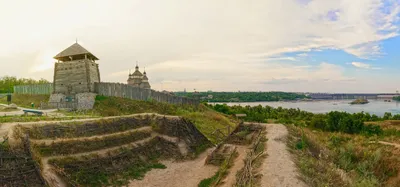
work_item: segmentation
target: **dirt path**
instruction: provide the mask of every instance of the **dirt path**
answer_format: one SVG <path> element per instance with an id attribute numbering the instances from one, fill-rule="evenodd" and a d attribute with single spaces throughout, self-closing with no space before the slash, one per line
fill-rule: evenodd
<path id="1" fill-rule="evenodd" d="M 31 108 L 17 107 L 17 110 L 8 112 L 0 112 L 0 116 L 12 116 L 21 115 L 25 113 L 22 110 L 26 109 L 31 110 L 33 109 Z M 50 115 L 50 116 L 55 114 L 57 113 L 53 113 L 57 111 L 57 109 L 48 109 L 46 110 L 38 110 L 44 112 L 45 115 Z M 8 107 L 7 106 L 9 105 L 5 104 L 1 104 L 0 102 L 0 106 Z M 39 109 L 35 109 L 33 110 L 37 110 Z"/>
<path id="2" fill-rule="evenodd" d="M 389 142 L 381 141 L 372 141 L 369 143 L 381 143 L 379 144 L 394 146 L 396 148 L 400 148 L 400 144 L 393 143 Z"/>
<path id="3" fill-rule="evenodd" d="M 221 186 L 222 187 L 231 187 L 235 184 L 236 180 L 236 175 L 238 171 L 244 167 L 244 160 L 247 154 L 247 151 L 248 147 L 246 146 L 234 145 L 236 146 L 236 150 L 238 153 L 238 157 L 235 159 L 234 164 L 229 170 L 229 172 L 225 179 L 224 178 L 223 183 Z"/>
<path id="4" fill-rule="evenodd" d="M 207 155 L 210 150 L 208 150 L 201 154 L 197 159 L 183 162 L 163 161 L 161 162 L 168 168 L 164 169 L 154 169 L 148 172 L 142 180 L 134 180 L 130 182 L 129 187 L 197 187 L 200 181 L 206 178 L 213 176 L 217 171 L 218 167 L 210 165 L 205 165 L 205 160 Z"/>
<path id="5" fill-rule="evenodd" d="M 68 185 L 56 174 L 55 173 L 52 169 L 52 168 L 49 163 L 48 165 L 48 160 L 52 158 L 48 157 L 46 158 L 42 158 L 42 166 L 43 164 L 42 171 L 43 169 L 42 174 L 43 178 L 48 182 L 50 186 L 55 187 L 67 187 Z"/>
<path id="6" fill-rule="evenodd" d="M 304 187 L 306 186 L 302 181 L 298 179 L 298 176 L 295 165 L 290 154 L 287 149 L 286 144 L 286 140 L 288 132 L 285 126 L 280 124 L 266 124 L 266 128 L 268 141 L 266 142 L 267 146 L 266 145 L 268 155 L 263 163 L 262 167 L 262 171 L 260 172 L 263 176 L 261 180 L 261 187 Z"/>

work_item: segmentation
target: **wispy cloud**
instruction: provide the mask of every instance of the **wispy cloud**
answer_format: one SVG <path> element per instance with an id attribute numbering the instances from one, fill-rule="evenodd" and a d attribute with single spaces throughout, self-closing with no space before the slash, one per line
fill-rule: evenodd
<path id="1" fill-rule="evenodd" d="M 302 57 L 307 57 L 309 55 L 306 53 L 299 53 L 301 54 L 297 54 L 297 56 Z"/>
<path id="2" fill-rule="evenodd" d="M 272 58 L 267 58 L 266 61 L 296 61 L 296 58 L 292 57 L 270 57 Z"/>
<path id="3" fill-rule="evenodd" d="M 351 62 L 350 64 L 353 66 L 357 68 L 364 69 L 382 69 L 378 67 L 373 67 L 369 64 L 361 62 Z"/>

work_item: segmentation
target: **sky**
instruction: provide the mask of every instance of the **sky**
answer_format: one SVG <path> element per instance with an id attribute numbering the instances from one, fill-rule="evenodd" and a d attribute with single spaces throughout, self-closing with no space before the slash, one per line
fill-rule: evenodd
<path id="1" fill-rule="evenodd" d="M 52 82 L 55 59 L 51 58 L 71 45 L 76 41 L 99 58 L 101 81 L 126 83 L 129 71 L 138 63 L 141 71 L 145 68 L 152 88 L 156 90 L 186 91 L 270 91 L 351 93 L 358 92 L 395 92 L 400 89 L 398 81 L 400 77 L 400 0 L 217 0 L 84 0 L 34 0 L 0 0 L 0 76 L 13 76 L 38 79 L 44 78 Z"/>

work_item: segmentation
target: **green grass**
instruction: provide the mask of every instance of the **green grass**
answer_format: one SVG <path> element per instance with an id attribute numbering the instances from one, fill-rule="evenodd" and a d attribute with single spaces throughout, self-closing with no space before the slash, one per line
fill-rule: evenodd
<path id="1" fill-rule="evenodd" d="M 8 108 L 4 106 L 1 106 L 0 104 L 0 112 L 8 112 L 17 111 L 20 109 L 16 109 Z"/>
<path id="2" fill-rule="evenodd" d="M 233 162 L 238 155 L 238 153 L 236 150 L 233 152 L 225 158 L 220 167 L 218 171 L 212 177 L 204 179 L 198 184 L 198 187 L 207 187 L 218 186 L 222 180 L 228 173 L 229 168 L 233 165 Z"/>
<path id="3" fill-rule="evenodd" d="M 16 104 L 18 106 L 27 108 L 31 108 L 31 103 L 34 103 L 36 108 L 40 107 L 40 103 L 43 102 L 48 102 L 49 100 L 49 95 L 33 95 L 17 94 L 13 94 L 12 97 L 12 103 Z M 0 98 L 0 103 L 7 104 L 7 97 L 2 97 L 4 98 Z"/>
<path id="4" fill-rule="evenodd" d="M 189 120 L 195 124 L 196 128 L 201 132 L 213 143 L 218 143 L 219 140 L 212 134 L 215 130 L 220 129 L 224 134 L 228 134 L 228 127 L 229 125 L 231 130 L 235 129 L 236 125 L 238 122 L 232 119 L 227 116 L 208 108 L 201 104 L 199 106 L 183 105 L 174 105 L 166 103 L 157 102 L 153 101 L 141 101 L 122 98 L 113 97 L 97 96 L 93 112 L 101 116 L 106 116 L 125 115 L 139 113 L 156 113 L 168 115 L 176 115 L 181 116 Z"/>
<path id="5" fill-rule="evenodd" d="M 195 124 L 196 128 L 206 136 L 212 143 L 216 144 L 220 140 L 216 138 L 216 136 L 212 134 L 215 130 L 219 129 L 226 135 L 228 135 L 228 130 L 227 126 L 230 126 L 231 131 L 235 128 L 236 124 L 236 123 L 225 116 L 209 109 L 201 106 L 198 108 L 203 108 L 198 111 L 180 111 L 176 114 L 178 115 L 188 119 Z"/>
<path id="6" fill-rule="evenodd" d="M 219 175 L 219 171 L 217 171 L 212 177 L 204 179 L 199 183 L 198 187 L 211 187 L 214 181 L 216 181 Z"/>
<path id="7" fill-rule="evenodd" d="M 112 116 L 125 115 L 139 113 L 152 113 L 169 114 L 173 114 L 181 107 L 186 107 L 184 106 L 170 105 L 170 104 L 151 101 L 146 101 L 134 100 L 123 98 L 113 97 L 97 96 L 96 98 L 95 105 L 93 111 L 101 116 Z"/>
<path id="8" fill-rule="evenodd" d="M 288 125 L 289 134 L 288 139 L 288 146 L 290 150 L 295 156 L 295 162 L 299 169 L 302 175 L 302 179 L 309 185 L 313 187 L 318 187 L 341 186 L 349 186 L 340 176 L 339 174 L 335 172 L 335 168 L 333 164 L 329 164 L 333 161 L 325 157 L 318 158 L 319 149 L 312 149 L 312 147 L 316 147 L 313 142 L 309 140 L 307 136 L 305 136 L 302 129 L 294 126 Z"/>
<path id="9" fill-rule="evenodd" d="M 185 105 L 175 105 L 152 101 L 141 101 L 115 97 L 97 96 L 96 99 L 94 109 L 84 113 L 64 112 L 59 111 L 66 115 L 75 117 L 92 116 L 96 117 L 103 116 L 113 116 L 126 115 L 138 113 L 156 113 L 168 115 L 176 115 L 181 116 L 189 120 L 195 124 L 196 128 L 206 136 L 211 142 L 215 144 L 222 140 L 218 139 L 212 133 L 219 128 L 226 136 L 228 133 L 228 125 L 232 131 L 239 122 L 200 104 L 199 106 Z M 50 96 L 46 95 L 18 95 L 14 94 L 12 103 L 14 103 L 20 106 L 29 108 L 31 102 L 35 103 L 35 107 L 39 106 L 40 102 L 47 102 Z M 46 117 L 0 117 L 0 122 L 25 122 L 32 121 L 55 120 L 57 118 Z M 6 103 L 6 98 L 1 98 L 0 103 Z"/>

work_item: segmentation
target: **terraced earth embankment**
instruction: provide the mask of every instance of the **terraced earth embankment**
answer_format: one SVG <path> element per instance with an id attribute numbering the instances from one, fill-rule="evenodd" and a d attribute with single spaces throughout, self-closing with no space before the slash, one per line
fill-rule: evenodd
<path id="1" fill-rule="evenodd" d="M 35 158 L 41 162 L 43 175 L 50 186 L 73 186 L 126 185 L 131 180 L 144 178 L 145 173 L 155 168 L 160 169 L 166 168 L 160 160 L 184 160 L 193 158 L 213 144 L 190 122 L 180 117 L 143 114 L 125 117 L 117 117 L 91 121 L 62 122 L 42 124 L 35 124 L 27 126 L 17 126 L 14 136 L 19 139 L 25 134 L 29 134 L 32 150 Z"/>

